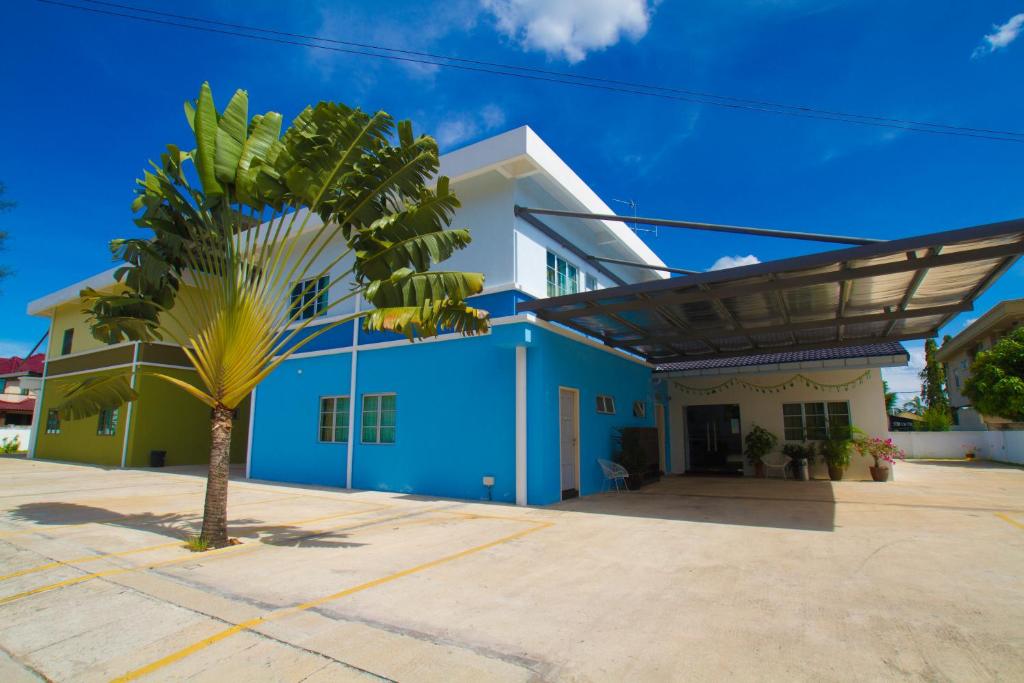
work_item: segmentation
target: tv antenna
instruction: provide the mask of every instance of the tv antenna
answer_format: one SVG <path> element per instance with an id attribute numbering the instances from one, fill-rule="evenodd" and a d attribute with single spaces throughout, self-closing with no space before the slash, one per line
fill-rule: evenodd
<path id="1" fill-rule="evenodd" d="M 635 221 L 628 225 L 635 233 L 653 233 L 653 237 L 658 237 L 658 227 L 641 227 Z M 613 202 L 624 204 L 630 207 L 631 212 L 634 219 L 638 216 L 638 203 L 632 199 L 627 200 L 612 198 Z"/>

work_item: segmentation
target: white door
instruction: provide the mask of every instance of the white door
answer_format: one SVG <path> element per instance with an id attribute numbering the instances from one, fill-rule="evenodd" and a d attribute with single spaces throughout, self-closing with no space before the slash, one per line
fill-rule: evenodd
<path id="1" fill-rule="evenodd" d="M 561 491 L 566 492 L 571 491 L 577 494 L 579 489 L 578 470 L 578 394 L 575 390 L 560 388 L 559 393 Z"/>

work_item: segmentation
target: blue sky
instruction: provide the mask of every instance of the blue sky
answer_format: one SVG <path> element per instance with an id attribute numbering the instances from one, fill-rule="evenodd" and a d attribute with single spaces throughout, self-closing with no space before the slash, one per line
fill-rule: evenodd
<path id="1" fill-rule="evenodd" d="M 10 236 L 1 260 L 17 272 L 0 286 L 0 355 L 26 352 L 46 329 L 45 321 L 25 316 L 25 302 L 110 266 L 105 243 L 135 231 L 129 206 L 135 177 L 166 143 L 189 144 L 180 104 L 208 79 L 222 103 L 236 87 L 249 90 L 252 111 L 272 109 L 291 117 L 306 104 L 328 98 L 410 119 L 448 150 L 518 125 L 529 124 L 605 199 L 634 198 L 643 215 L 881 237 L 897 237 L 1024 216 L 1023 144 L 907 132 L 697 105 L 413 65 L 144 24 L 22 0 L 2 8 L 6 32 L 0 56 L 5 67 L 0 177 L 18 208 L 0 219 Z M 1024 36 L 1024 1 L 914 2 L 763 0 L 662 0 L 450 0 L 446 2 L 282 3 L 265 0 L 202 2 L 137 0 L 136 6 L 395 47 L 868 114 L 1008 130 L 1024 130 Z M 703 236 L 664 230 L 647 240 L 669 265 L 704 270 L 722 256 L 771 259 L 826 247 L 738 236 Z M 977 310 L 954 320 L 946 331 L 954 333 L 1000 299 L 1022 296 L 1024 265 L 1019 264 L 978 301 Z M 917 387 L 911 371 L 889 373 L 901 390 Z"/>

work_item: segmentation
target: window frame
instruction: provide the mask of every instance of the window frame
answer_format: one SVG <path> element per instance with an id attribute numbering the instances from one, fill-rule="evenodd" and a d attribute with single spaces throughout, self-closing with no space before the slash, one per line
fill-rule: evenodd
<path id="1" fill-rule="evenodd" d="M 546 253 L 546 291 L 548 297 L 553 297 L 579 293 L 580 289 L 580 269 L 576 264 L 561 256 L 557 253 L 548 249 Z M 559 263 L 565 266 L 563 275 L 566 283 L 565 289 L 559 286 Z M 573 273 L 571 284 L 568 278 L 570 268 Z"/>
<path id="2" fill-rule="evenodd" d="M 118 424 L 119 412 L 119 407 L 111 409 L 101 409 L 98 415 L 96 436 L 116 436 Z M 106 421 L 104 417 L 110 417 Z"/>
<path id="3" fill-rule="evenodd" d="M 632 412 L 634 417 L 642 419 L 646 419 L 646 401 L 638 400 L 633 402 L 633 408 Z"/>
<path id="4" fill-rule="evenodd" d="M 615 396 L 604 394 L 598 394 L 596 397 L 596 410 L 597 414 L 612 415 L 616 414 Z"/>
<path id="5" fill-rule="evenodd" d="M 362 394 L 360 421 L 360 443 L 367 445 L 395 445 L 397 441 L 397 392 L 375 392 Z M 394 407 L 391 411 L 393 424 L 385 425 L 382 419 L 384 411 L 382 399 L 386 397 L 394 397 Z M 393 430 L 392 440 L 388 441 L 381 440 L 381 431 L 387 428 Z M 375 440 L 370 441 L 366 440 L 366 431 L 369 427 L 375 429 Z M 375 410 L 367 411 L 367 399 L 377 399 Z M 368 425 L 366 421 L 367 415 L 372 413 L 375 417 L 375 424 Z"/>
<path id="6" fill-rule="evenodd" d="M 318 406 L 317 439 L 319 443 L 332 444 L 348 444 L 351 438 L 350 428 L 351 410 L 351 401 L 349 395 L 331 395 L 327 396 L 320 396 Z M 324 401 L 333 401 L 333 408 L 330 412 L 331 418 L 330 434 L 332 439 L 323 439 L 325 427 L 323 422 L 325 413 L 324 406 Z M 337 419 L 339 412 L 337 408 L 337 402 L 343 398 L 347 402 L 347 407 L 344 413 L 346 422 L 342 425 L 338 424 Z M 339 428 L 344 429 L 346 437 L 343 441 L 335 438 Z"/>
<path id="7" fill-rule="evenodd" d="M 584 273 L 584 291 L 589 292 L 597 291 L 599 288 L 599 282 L 597 277 L 589 273 Z"/>
<path id="8" fill-rule="evenodd" d="M 45 427 L 45 434 L 52 434 L 56 435 L 61 433 L 61 423 L 58 410 L 54 409 L 49 409 L 46 414 Z"/>
<path id="9" fill-rule="evenodd" d="M 329 302 L 328 297 L 330 278 L 327 274 L 316 278 L 309 278 L 293 283 L 289 296 L 289 319 L 296 323 L 313 318 L 325 316 Z M 306 291 L 308 284 L 316 282 L 312 290 Z M 312 305 L 307 307 L 309 301 L 314 301 Z M 304 307 L 306 307 L 300 314 L 299 311 Z"/>
<path id="10" fill-rule="evenodd" d="M 790 402 L 782 404 L 783 416 L 783 433 L 785 441 L 820 441 L 830 439 L 834 418 L 843 417 L 846 421 L 846 426 L 852 426 L 853 422 L 850 401 L 832 401 L 823 400 L 819 401 Z M 813 412 L 812 417 L 823 416 L 823 437 L 810 437 L 810 429 L 808 425 L 808 413 L 807 409 L 809 405 L 822 405 L 822 413 Z M 800 417 L 800 437 L 796 438 L 789 435 L 793 428 L 786 425 L 786 419 Z M 800 411 L 799 415 L 786 413 L 787 407 L 799 406 Z M 834 410 L 834 406 L 844 405 L 845 411 Z"/>
<path id="11" fill-rule="evenodd" d="M 71 354 L 72 352 L 75 328 L 66 328 L 63 333 L 61 345 L 61 351 L 60 355 L 63 356 Z"/>

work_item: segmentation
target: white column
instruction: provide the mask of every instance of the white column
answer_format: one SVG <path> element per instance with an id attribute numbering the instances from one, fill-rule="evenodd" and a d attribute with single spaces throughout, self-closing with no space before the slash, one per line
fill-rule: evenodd
<path id="1" fill-rule="evenodd" d="M 358 335 L 360 318 L 356 317 L 353 321 L 353 328 L 351 352 L 349 406 L 349 422 L 346 467 L 346 488 L 351 490 L 353 479 L 354 443 L 356 434 L 355 429 L 355 417 L 357 401 L 356 391 L 357 387 L 357 371 L 358 367 L 357 358 Z M 355 301 L 355 310 L 357 314 L 360 310 L 360 304 L 361 296 L 357 294 Z"/>
<path id="2" fill-rule="evenodd" d="M 527 505 L 527 361 L 527 346 L 516 346 L 515 410 L 515 448 L 516 504 L 522 506 Z"/>
<path id="3" fill-rule="evenodd" d="M 256 402 L 257 387 L 254 387 L 250 396 L 250 406 L 248 427 L 246 465 L 245 478 L 250 480 L 251 476 L 252 449 L 254 430 Z"/>
<path id="4" fill-rule="evenodd" d="M 120 467 L 125 469 L 129 441 L 129 437 L 132 426 L 132 420 L 134 401 L 127 402 L 126 414 L 124 420 L 124 433 Z M 137 384 L 137 369 L 139 357 L 140 343 L 136 341 L 134 345 L 130 381 L 130 388 L 135 391 Z"/>

